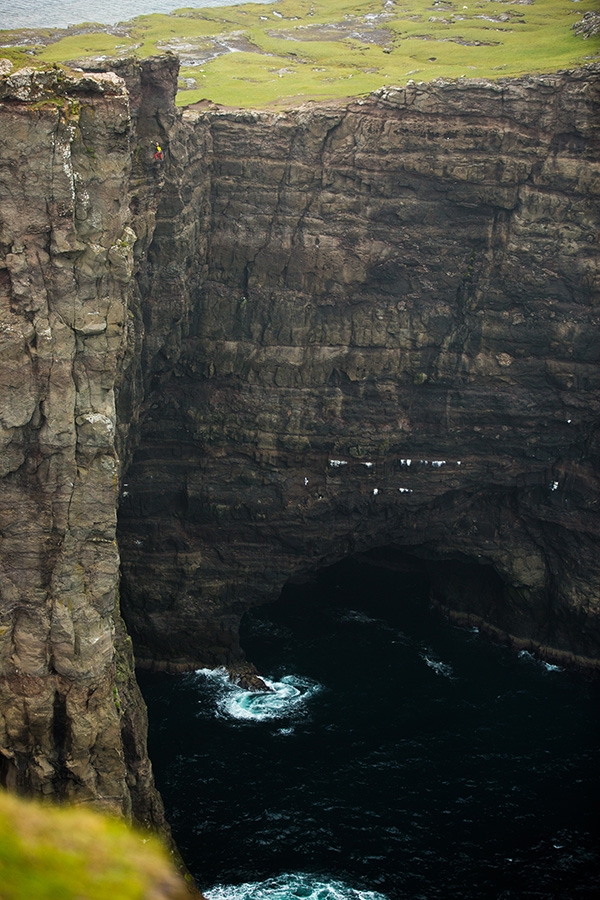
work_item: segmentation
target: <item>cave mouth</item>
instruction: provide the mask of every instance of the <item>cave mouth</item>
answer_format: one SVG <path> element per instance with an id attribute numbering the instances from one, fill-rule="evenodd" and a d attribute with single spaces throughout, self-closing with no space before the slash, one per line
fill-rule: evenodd
<path id="1" fill-rule="evenodd" d="M 392 900 L 413 896 L 472 898 L 510 896 L 557 898 L 569 895 L 576 883 L 579 897 L 596 897 L 600 884 L 596 826 L 600 746 L 595 708 L 600 689 L 553 666 L 483 639 L 475 628 L 454 626 L 429 602 L 441 573 L 454 572 L 501 587 L 492 568 L 458 560 L 430 561 L 387 546 L 322 570 L 304 584 L 288 583 L 277 602 L 248 611 L 242 623 L 242 646 L 275 690 L 266 700 L 231 684 L 224 672 L 205 670 L 174 676 L 142 671 L 139 679 L 149 710 L 149 750 L 173 833 L 187 863 L 208 899 L 254 900 L 301 895 L 358 899 L 362 890 Z"/>
<path id="2" fill-rule="evenodd" d="M 305 577 L 293 578 L 285 585 L 279 602 L 285 602 L 287 594 L 295 586 L 307 583 L 330 585 L 334 591 L 342 589 L 357 580 L 364 585 L 363 603 L 390 604 L 392 609 L 397 602 L 406 603 L 415 598 L 439 611 L 450 612 L 459 621 L 468 626 L 470 618 L 481 620 L 487 610 L 494 609 L 498 618 L 498 612 L 506 602 L 507 586 L 488 559 L 479 556 L 476 560 L 460 553 L 440 556 L 430 545 L 421 545 L 409 548 L 394 544 L 384 544 L 360 553 L 356 553 Z M 368 586 L 376 570 L 389 575 L 382 577 L 388 587 L 377 596 Z M 468 612 L 475 608 L 477 613 Z"/>

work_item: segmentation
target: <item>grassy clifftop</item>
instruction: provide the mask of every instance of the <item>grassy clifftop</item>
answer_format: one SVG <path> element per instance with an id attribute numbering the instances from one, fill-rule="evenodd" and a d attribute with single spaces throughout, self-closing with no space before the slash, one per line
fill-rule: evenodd
<path id="1" fill-rule="evenodd" d="M 182 58 L 179 105 L 187 105 L 204 99 L 241 107 L 290 106 L 312 99 L 330 99 L 361 95 L 385 85 L 402 85 L 410 79 L 426 81 L 436 78 L 511 76 L 573 67 L 600 58 L 600 37 L 592 35 L 586 40 L 572 28 L 588 11 L 598 11 L 598 0 L 382 0 L 281 0 L 277 2 L 201 9 L 181 9 L 170 15 L 147 15 L 114 27 L 86 25 L 62 31 L 28 32 L 36 40 L 23 49 L 22 34 L 5 32 L 1 43 L 14 45 L 12 52 L 47 63 L 72 62 L 82 57 L 148 55 L 171 50 Z"/>

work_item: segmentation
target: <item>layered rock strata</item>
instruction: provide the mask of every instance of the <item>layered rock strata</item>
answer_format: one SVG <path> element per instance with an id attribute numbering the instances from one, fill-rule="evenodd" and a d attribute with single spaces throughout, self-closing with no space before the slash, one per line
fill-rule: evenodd
<path id="1" fill-rule="evenodd" d="M 3 137 L 0 239 L 2 490 L 0 497 L 1 658 L 0 777 L 9 787 L 96 803 L 162 828 L 163 821 L 145 747 L 145 714 L 132 671 L 132 654 L 118 604 L 120 561 L 122 610 L 140 664 L 176 669 L 223 664 L 240 667 L 239 620 L 248 607 L 276 598 L 285 582 L 353 554 L 385 549 L 386 562 L 417 558 L 429 570 L 437 602 L 550 654 L 592 666 L 600 660 L 598 541 L 598 314 L 599 69 L 512 81 L 415 84 L 344 105 L 316 105 L 282 114 L 240 112 L 209 107 L 174 114 L 175 60 L 118 63 L 116 73 L 15 73 L 0 82 Z M 165 148 L 164 164 L 152 159 L 155 139 Z"/>
<path id="2" fill-rule="evenodd" d="M 304 576 L 349 554 L 390 546 L 431 562 L 432 590 L 440 603 L 552 656 L 594 665 L 600 657 L 598 539 L 598 299 L 599 94 L 597 69 L 513 81 L 436 83 L 386 91 L 344 107 L 316 105 L 284 115 L 198 108 L 185 113 L 178 148 L 184 164 L 169 188 L 183 209 L 201 177 L 210 181 L 209 202 L 197 210 L 202 243 L 172 242 L 172 226 L 158 230 L 152 253 L 168 255 L 170 275 L 160 285 L 164 305 L 181 304 L 180 285 L 185 279 L 190 322 L 171 375 L 157 382 L 119 510 L 124 610 L 140 663 L 172 669 L 234 663 L 241 655 L 237 636 L 240 617 L 249 606 L 276 598 L 287 578 Z"/>
<path id="3" fill-rule="evenodd" d="M 176 61 L 121 64 L 121 74 L 22 70 L 6 77 L 0 85 L 3 147 L 0 163 L 0 302 L 1 306 L 0 409 L 1 472 L 0 539 L 0 771 L 2 783 L 10 788 L 91 803 L 164 829 L 164 816 L 147 757 L 145 709 L 134 677 L 131 643 L 118 613 L 119 556 L 115 530 L 121 463 L 119 449 L 128 441 L 129 421 L 117 420 L 115 399 L 125 368 L 139 369 L 141 333 L 135 334 L 135 311 L 140 305 L 135 273 L 152 237 L 162 173 L 156 170 L 147 136 L 173 124 Z"/>

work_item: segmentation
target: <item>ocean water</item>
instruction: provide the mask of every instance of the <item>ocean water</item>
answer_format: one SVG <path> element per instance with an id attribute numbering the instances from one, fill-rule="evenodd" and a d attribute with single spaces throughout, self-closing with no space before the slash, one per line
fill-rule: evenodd
<path id="1" fill-rule="evenodd" d="M 93 4 L 86 0 L 16 0 L 12 3 L 7 0 L 0 0 L 0 29 L 51 27 L 63 27 L 89 22 L 112 25 L 143 15 L 153 13 L 169 13 L 174 10 L 188 7 L 195 8 L 234 5 L 244 0 L 203 0 L 199 2 L 180 0 L 112 0 L 108 2 L 101 0 Z M 268 0 L 253 0 L 253 2 L 268 2 Z"/>
<path id="2" fill-rule="evenodd" d="M 254 695 L 230 684 L 223 672 L 204 670 L 180 676 L 141 674 L 140 681 L 149 708 L 151 757 L 173 832 L 187 862 L 209 900 L 427 900 L 431 898 L 565 900 L 600 897 L 599 813 L 600 807 L 599 685 L 486 642 L 474 631 L 456 629 L 428 610 L 425 584 L 416 578 L 348 563 L 322 573 L 316 584 L 287 588 L 278 604 L 253 611 L 244 622 L 243 645 L 274 690 Z"/>

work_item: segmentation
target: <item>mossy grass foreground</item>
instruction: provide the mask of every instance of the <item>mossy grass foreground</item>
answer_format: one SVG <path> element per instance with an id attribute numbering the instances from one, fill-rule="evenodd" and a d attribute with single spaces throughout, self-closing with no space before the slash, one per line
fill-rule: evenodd
<path id="1" fill-rule="evenodd" d="M 184 881 L 176 872 L 166 850 L 155 838 L 128 828 L 122 821 L 106 817 L 82 808 L 59 808 L 23 800 L 0 791 L 0 897 L 4 900 L 104 900 L 191 900 L 192 895 L 202 900 L 200 893 L 190 893 Z"/>
<path id="2" fill-rule="evenodd" d="M 572 28 L 589 11 L 599 10 L 597 0 L 361 0 L 281 0 L 277 2 L 206 8 L 185 8 L 168 15 L 150 14 L 116 26 L 83 25 L 68 29 L 0 33 L 1 53 L 17 63 L 76 63 L 77 59 L 136 55 L 144 57 L 167 51 L 178 53 L 182 62 L 178 105 L 188 105 L 204 100 L 246 108 L 287 107 L 311 100 L 327 100 L 364 95 L 385 85 L 403 86 L 408 80 L 427 81 L 437 78 L 485 77 L 490 78 L 556 71 L 595 61 L 600 57 L 600 37 L 594 34 L 586 40 Z"/>

